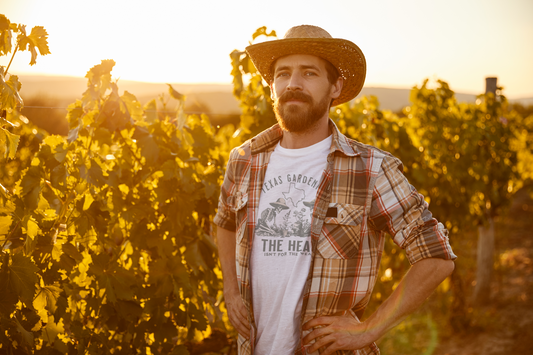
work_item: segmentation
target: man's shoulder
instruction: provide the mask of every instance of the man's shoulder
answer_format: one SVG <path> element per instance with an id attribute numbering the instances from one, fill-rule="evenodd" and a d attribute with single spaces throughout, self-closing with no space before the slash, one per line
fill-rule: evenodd
<path id="1" fill-rule="evenodd" d="M 364 157 L 374 157 L 378 156 L 385 159 L 398 159 L 389 152 L 368 144 L 363 143 L 351 138 L 345 136 L 346 140 L 350 145 L 355 152 L 360 154 Z"/>
<path id="2" fill-rule="evenodd" d="M 230 151 L 229 157 L 226 168 L 234 173 L 234 174 L 239 175 L 243 173 L 246 169 L 246 167 L 250 164 L 251 160 L 251 140 L 247 140 L 247 141 L 238 146 L 234 148 Z"/>
<path id="3" fill-rule="evenodd" d="M 353 139 L 343 136 L 346 143 L 350 145 L 350 146 L 356 154 L 356 156 L 363 160 L 367 164 L 371 164 L 375 166 L 377 170 L 381 170 L 398 169 L 403 172 L 403 164 L 400 159 L 399 159 L 389 152 L 368 144 L 363 143 Z M 379 163 L 379 168 L 373 164 Z"/>
<path id="4" fill-rule="evenodd" d="M 230 154 L 230 160 L 234 159 L 242 161 L 243 160 L 249 160 L 252 154 L 256 154 L 262 151 L 270 149 L 279 141 L 282 135 L 278 123 L 259 133 L 255 136 L 249 139 L 237 147 L 233 148 Z"/>
<path id="5" fill-rule="evenodd" d="M 230 153 L 230 157 L 235 156 L 234 158 L 242 157 L 251 155 L 251 143 L 252 139 L 249 139 L 243 143 L 239 146 L 233 148 Z"/>

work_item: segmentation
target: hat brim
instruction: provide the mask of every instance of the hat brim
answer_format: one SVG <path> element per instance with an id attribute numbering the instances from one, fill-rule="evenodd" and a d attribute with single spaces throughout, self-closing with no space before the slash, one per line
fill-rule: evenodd
<path id="1" fill-rule="evenodd" d="M 338 98 L 334 99 L 333 106 L 349 101 L 357 96 L 363 87 L 366 75 L 366 60 L 360 48 L 352 42 L 344 39 L 332 38 L 289 38 L 264 42 L 248 46 L 246 49 L 253 63 L 264 79 L 270 84 L 272 80 L 270 73 L 272 64 L 281 57 L 293 54 L 308 54 L 316 56 L 328 61 L 338 69 L 340 74 L 344 78 L 343 88 Z"/>

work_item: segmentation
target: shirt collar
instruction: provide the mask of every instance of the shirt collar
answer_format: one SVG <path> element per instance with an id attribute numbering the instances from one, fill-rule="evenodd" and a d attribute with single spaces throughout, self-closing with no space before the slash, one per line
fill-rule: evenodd
<path id="1" fill-rule="evenodd" d="M 276 124 L 255 136 L 251 141 L 251 148 L 252 156 L 270 148 L 273 149 L 277 143 L 283 136 L 283 131 L 279 125 L 280 124 Z M 330 118 L 329 125 L 333 135 L 330 153 L 334 153 L 338 151 L 347 156 L 356 156 L 360 154 L 355 146 L 352 146 L 349 142 L 348 138 L 340 132 L 334 122 Z"/>

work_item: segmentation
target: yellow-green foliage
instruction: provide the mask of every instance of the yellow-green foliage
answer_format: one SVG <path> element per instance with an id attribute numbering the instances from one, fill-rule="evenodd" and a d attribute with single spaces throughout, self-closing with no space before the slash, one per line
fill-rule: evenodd
<path id="1" fill-rule="evenodd" d="M 11 352 L 54 348 L 62 353 L 74 350 L 91 353 L 108 353 L 110 349 L 159 353 L 186 353 L 185 343 L 209 333 L 213 324 L 225 328 L 216 304 L 221 287 L 215 245 L 211 236 L 211 223 L 217 203 L 224 162 L 213 137 L 215 133 L 205 116 L 186 116 L 179 112 L 176 119 L 155 119 L 146 115 L 135 97 L 128 93 L 118 97 L 118 88 L 111 78 L 112 61 L 104 61 L 88 72 L 88 87 L 82 98 L 70 106 L 68 115 L 70 130 L 68 137 L 53 135 L 44 138 L 30 165 L 3 202 L 0 211 L 0 296 L 2 303 L 0 310 L 0 341 L 2 351 Z"/>

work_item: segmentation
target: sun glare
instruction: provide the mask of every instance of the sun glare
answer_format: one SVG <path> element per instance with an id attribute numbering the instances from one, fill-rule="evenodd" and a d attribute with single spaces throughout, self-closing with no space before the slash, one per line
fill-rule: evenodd
<path id="1" fill-rule="evenodd" d="M 498 76 L 507 96 L 533 96 L 528 78 L 533 78 L 533 47 L 529 45 L 533 39 L 533 24 L 527 15 L 533 12 L 533 2 L 521 1 L 512 6 L 502 3 L 487 5 L 478 0 L 465 3 L 458 0 L 450 0 L 446 5 L 429 3 L 415 0 L 401 4 L 394 1 L 360 3 L 342 2 L 322 11 L 300 11 L 299 4 L 278 0 L 271 0 L 271 5 L 258 11 L 245 0 L 211 1 L 156 1 L 147 5 L 146 1 L 98 0 L 87 2 L 52 0 L 45 1 L 20 0 L 4 3 L 1 11 L 13 22 L 26 24 L 29 28 L 40 24 L 48 31 L 51 55 L 39 59 L 36 65 L 30 68 L 27 53 L 18 54 L 12 66 L 12 72 L 57 75 L 84 76 L 89 69 L 104 59 L 114 59 L 117 64 L 113 72 L 114 76 L 124 79 L 151 82 L 190 82 L 231 83 L 231 67 L 229 55 L 234 49 L 243 50 L 251 40 L 251 35 L 258 27 L 266 25 L 268 30 L 275 30 L 280 38 L 290 26 L 306 23 L 318 25 L 326 29 L 335 37 L 350 39 L 360 46 L 367 59 L 367 86 L 410 88 L 426 78 L 438 78 L 447 81 L 457 91 L 476 93 L 484 91 L 484 76 Z M 307 4 L 314 9 L 321 5 L 319 1 L 312 0 Z M 357 13 L 373 14 L 366 17 L 355 17 Z M 0 65 L 6 65 L 8 58 L 0 58 Z M 450 26 L 449 18 L 456 18 L 454 26 Z M 489 55 L 497 49 L 501 55 Z"/>

